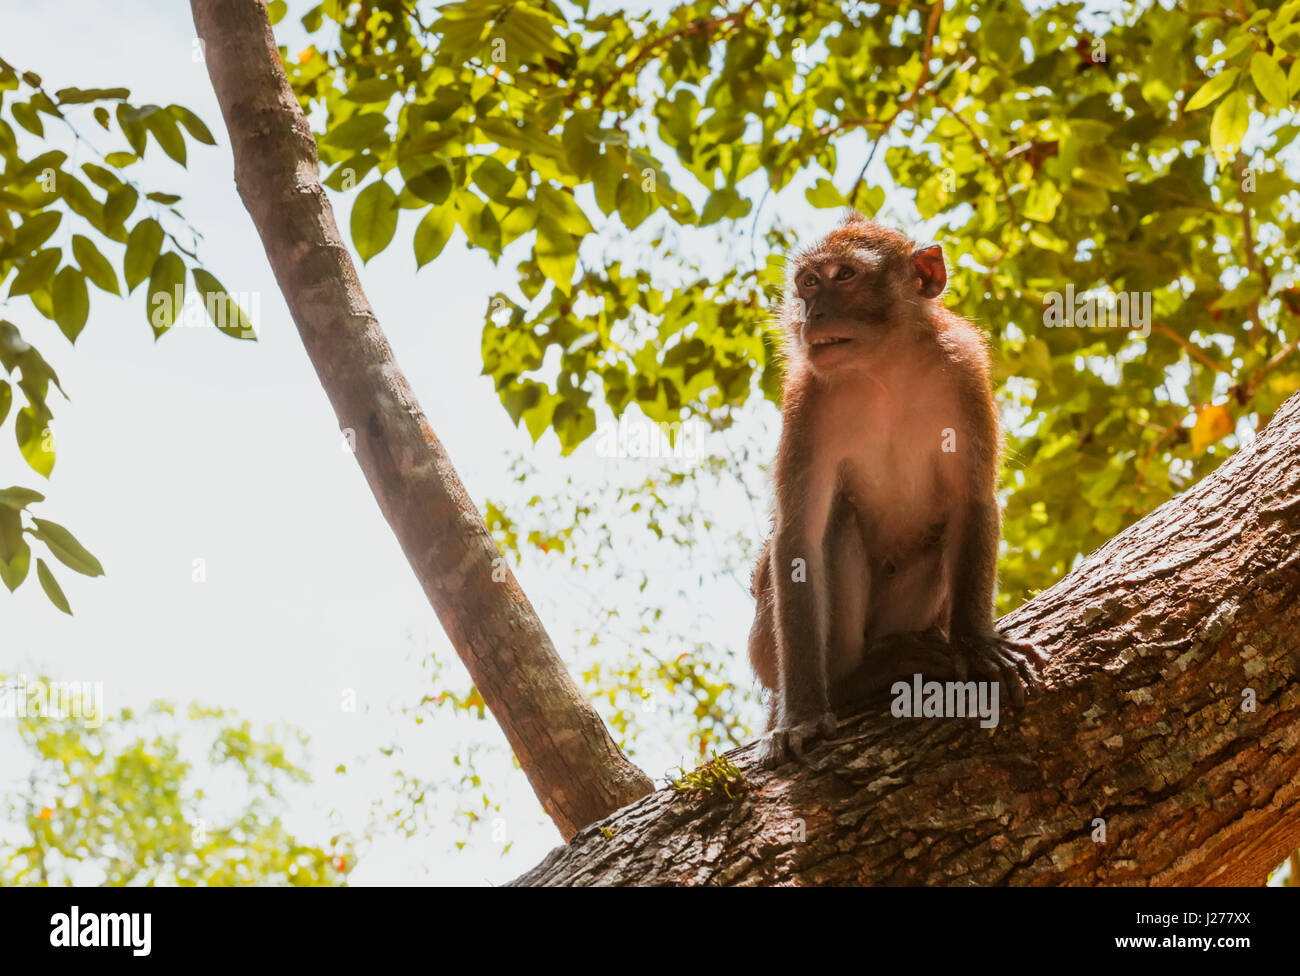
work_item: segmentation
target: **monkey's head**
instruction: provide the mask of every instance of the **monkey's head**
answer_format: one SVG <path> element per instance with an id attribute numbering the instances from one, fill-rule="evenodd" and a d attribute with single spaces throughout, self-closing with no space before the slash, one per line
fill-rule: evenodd
<path id="1" fill-rule="evenodd" d="M 871 349 L 898 330 L 924 328 L 931 322 L 931 310 L 946 286 L 947 276 L 942 250 L 938 245 L 918 246 L 900 234 L 876 224 L 854 211 L 824 239 L 796 256 L 790 267 L 782 316 L 790 356 L 806 361 L 819 371 L 857 360 L 865 362 Z"/>

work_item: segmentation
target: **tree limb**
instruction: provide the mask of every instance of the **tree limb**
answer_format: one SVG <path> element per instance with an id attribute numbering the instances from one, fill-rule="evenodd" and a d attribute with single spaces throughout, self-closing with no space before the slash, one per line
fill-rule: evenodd
<path id="1" fill-rule="evenodd" d="M 1185 494 L 1161 506 L 1094 553 L 1069 576 L 1002 620 L 1010 637 L 1035 641 L 1052 653 L 1047 694 L 1024 710 L 1005 710 L 991 731 L 971 719 L 894 719 L 884 702 L 842 725 L 836 738 L 810 753 L 807 765 L 789 764 L 769 774 L 752 771 L 753 745 L 733 754 L 751 776 L 749 793 L 738 801 L 662 790 L 584 831 L 514 883 L 519 884 L 760 884 L 1257 885 L 1300 844 L 1300 444 L 1300 395 L 1286 402 L 1258 438 Z"/>
<path id="2" fill-rule="evenodd" d="M 564 837 L 651 791 L 651 781 L 622 755 L 601 720 L 570 678 L 535 612 L 515 580 L 401 372 L 362 288 L 319 180 L 316 142 L 287 81 L 262 0 L 191 0 L 192 11 L 212 81 L 231 140 L 237 187 L 258 231 L 298 331 L 342 427 L 354 435 L 356 456 L 372 491 L 455 648 L 507 738 L 540 801 Z"/>

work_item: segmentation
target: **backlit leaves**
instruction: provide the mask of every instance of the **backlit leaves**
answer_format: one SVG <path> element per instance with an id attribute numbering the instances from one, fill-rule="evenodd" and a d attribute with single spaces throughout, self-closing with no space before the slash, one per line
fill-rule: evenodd
<path id="1" fill-rule="evenodd" d="M 385 178 L 401 177 L 399 197 L 430 203 L 413 235 L 419 265 L 437 257 L 458 225 L 473 248 L 509 258 L 518 273 L 487 310 L 482 360 L 510 417 L 537 436 L 553 430 L 567 452 L 588 427 L 582 405 L 619 414 L 633 406 L 657 421 L 704 414 L 718 422 L 753 394 L 778 397 L 780 372 L 769 326 L 780 256 L 794 239 L 758 201 L 793 185 L 829 221 L 845 204 L 870 145 L 897 187 L 858 184 L 851 203 L 907 230 L 917 214 L 933 221 L 952 271 L 946 301 L 990 330 L 1007 406 L 1027 423 L 1012 431 L 1004 608 L 1222 460 L 1237 444 L 1206 404 L 1238 397 L 1229 415 L 1253 424 L 1300 384 L 1300 368 L 1286 359 L 1268 366 L 1295 330 L 1288 242 L 1297 240 L 1295 178 L 1275 154 L 1300 132 L 1284 114 L 1300 87 L 1300 1 L 1204 17 L 1175 4 L 1113 9 L 1084 26 L 1069 6 L 945 4 L 926 73 L 920 69 L 926 34 L 913 6 L 758 7 L 685 3 L 637 18 L 556 9 L 539 3 L 449 5 L 423 31 L 400 10 L 378 28 L 341 7 L 329 15 L 340 39 L 317 36 L 312 58 L 288 66 L 301 100 L 324 117 L 321 156 L 332 168 L 362 157 Z M 1124 330 L 1044 329 L 1044 296 L 1068 286 L 1078 291 L 1150 293 L 1157 330 L 1144 339 Z M 729 273 L 701 270 L 681 240 L 699 241 L 700 227 L 718 227 L 714 245 Z M 645 258 L 633 269 L 608 252 L 626 236 Z M 1243 212 L 1251 216 L 1255 255 L 1244 255 Z M 368 231 L 363 258 L 391 238 Z M 775 283 L 766 277 L 769 253 L 779 259 Z M 538 30 L 503 31 L 512 18 Z M 388 125 L 355 119 L 382 112 Z"/>
<path id="2" fill-rule="evenodd" d="M 363 261 L 368 261 L 386 247 L 392 239 L 396 230 L 398 217 L 398 196 L 386 182 L 379 180 L 368 184 L 356 198 L 351 215 L 351 231 L 354 242 Z"/>
<path id="3" fill-rule="evenodd" d="M 253 324 L 245 312 L 215 277 L 205 270 L 195 267 L 192 271 L 193 280 L 208 317 L 220 331 L 235 338 L 244 339 L 255 339 L 255 334 Z"/>
<path id="4" fill-rule="evenodd" d="M 183 308 L 186 291 L 186 270 L 184 262 L 175 252 L 169 251 L 158 258 L 151 269 L 148 287 L 146 293 L 146 306 L 149 321 L 156 338 L 161 335 L 175 324 Z"/>
<path id="5" fill-rule="evenodd" d="M 351 841 L 344 835 L 315 842 L 285 829 L 286 789 L 310 779 L 304 767 L 306 736 L 290 727 L 256 727 L 230 710 L 192 705 L 187 708 L 160 701 L 142 709 L 65 717 L 33 713 L 14 720 L 27 789 L 11 792 L 4 816 L 14 827 L 0 843 L 0 886 L 67 885 L 87 876 L 102 877 L 105 886 L 258 884 L 308 886 L 342 884 L 356 859 Z M 54 604 L 67 613 L 67 601 L 44 561 L 38 563 L 39 580 Z M 207 795 L 205 784 L 215 779 L 224 783 L 219 802 Z M 10 674 L 0 681 L 39 681 L 48 689 L 52 679 Z M 105 707 L 92 696 L 84 705 Z"/>

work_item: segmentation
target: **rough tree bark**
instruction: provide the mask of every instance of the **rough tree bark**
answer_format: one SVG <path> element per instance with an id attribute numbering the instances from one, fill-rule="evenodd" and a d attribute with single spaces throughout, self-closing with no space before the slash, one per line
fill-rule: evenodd
<path id="1" fill-rule="evenodd" d="M 450 639 L 507 738 L 541 802 L 566 840 L 579 828 L 650 792 L 652 782 L 623 756 L 566 671 L 542 625 L 508 568 L 401 372 L 361 286 L 319 180 L 316 144 L 284 73 L 262 0 L 192 0 L 192 11 L 210 75 L 231 140 L 238 191 L 255 224 L 298 331 L 343 429 L 354 434 L 356 457 L 375 496 Z"/>
<path id="2" fill-rule="evenodd" d="M 583 832 L 514 884 L 1016 884 L 1258 885 L 1300 842 L 1300 686 L 1300 400 L 1289 400 L 1257 440 L 1184 495 L 1161 506 L 1092 555 L 1065 579 L 1002 621 L 1014 638 L 1035 640 L 1053 654 L 1048 694 L 1023 711 L 1004 710 L 995 730 L 981 729 L 975 720 L 892 718 L 886 701 L 843 725 L 836 738 L 812 752 L 808 763 L 750 775 L 750 790 L 740 801 L 659 791 Z M 1094 842 L 1095 818 L 1105 819 L 1105 843 Z M 752 745 L 732 754 L 743 769 L 753 754 Z"/>

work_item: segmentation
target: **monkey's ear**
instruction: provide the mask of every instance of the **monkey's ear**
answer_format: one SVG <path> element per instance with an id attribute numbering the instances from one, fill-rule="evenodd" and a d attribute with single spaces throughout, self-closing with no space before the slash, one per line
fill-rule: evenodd
<path id="1" fill-rule="evenodd" d="M 913 255 L 913 259 L 918 291 L 924 298 L 935 298 L 943 292 L 947 281 L 947 274 L 942 249 L 939 245 L 934 244 L 917 249 Z"/>

